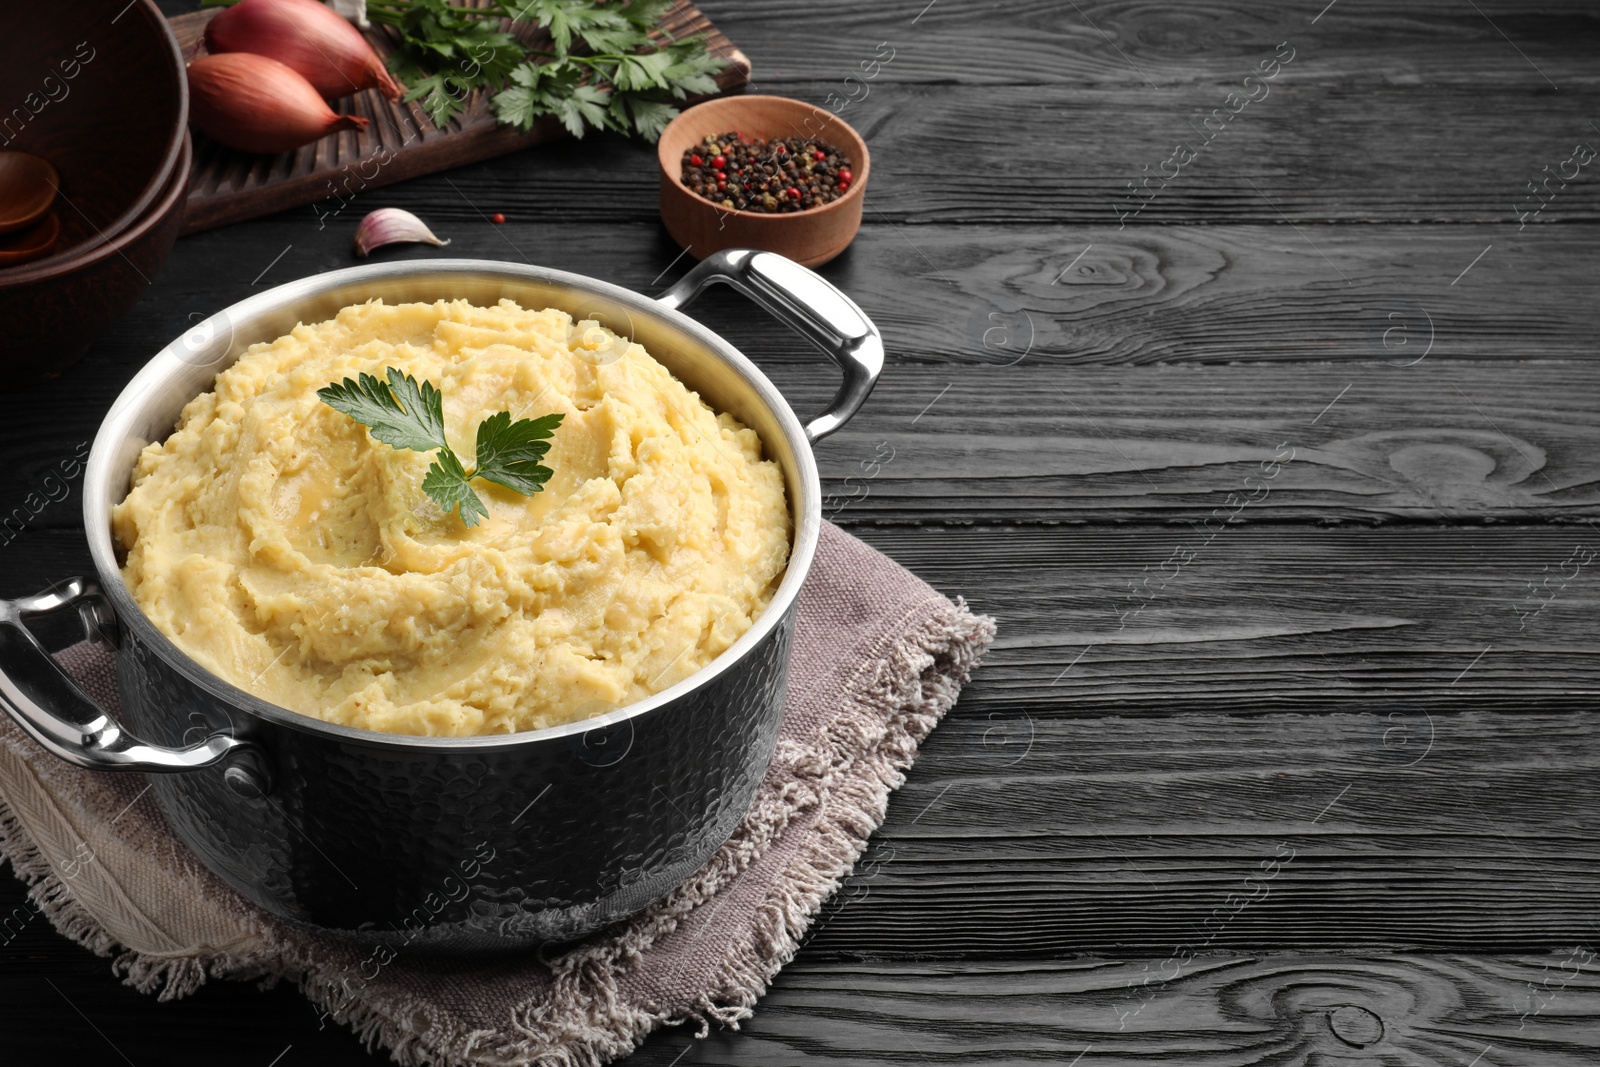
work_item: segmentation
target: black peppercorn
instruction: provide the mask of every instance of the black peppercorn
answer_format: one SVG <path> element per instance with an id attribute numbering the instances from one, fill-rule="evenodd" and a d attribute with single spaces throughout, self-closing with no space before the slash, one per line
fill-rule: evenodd
<path id="1" fill-rule="evenodd" d="M 727 208 L 773 213 L 794 213 L 831 203 L 845 194 L 853 180 L 848 163 L 835 146 L 810 138 L 745 139 L 735 132 L 707 135 L 704 140 L 683 154 L 680 177 L 687 189 L 699 196 Z"/>

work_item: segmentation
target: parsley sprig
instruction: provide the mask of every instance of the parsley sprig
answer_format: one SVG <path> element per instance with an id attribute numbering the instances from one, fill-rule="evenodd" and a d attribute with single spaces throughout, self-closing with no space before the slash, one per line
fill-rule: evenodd
<path id="1" fill-rule="evenodd" d="M 499 121 L 527 132 L 539 116 L 553 115 L 577 138 L 589 128 L 613 130 L 655 140 L 678 111 L 673 102 L 717 91 L 713 76 L 728 64 L 707 52 L 704 37 L 659 42 L 650 35 L 672 4 L 670 0 L 489 0 L 480 6 L 463 6 L 444 0 L 367 0 L 369 19 L 399 29 L 402 43 L 388 61 L 391 71 L 410 88 L 406 99 L 419 101 L 434 123 L 442 127 L 459 112 L 471 92 L 492 91 L 491 105 Z M 549 33 L 551 49 L 532 49 L 507 29 L 507 20 L 532 22 Z"/>
<path id="2" fill-rule="evenodd" d="M 468 471 L 445 439 L 441 390 L 390 367 L 385 369 L 386 380 L 364 372 L 318 390 L 318 397 L 329 406 L 365 425 L 375 439 L 394 448 L 438 453 L 424 476 L 421 489 L 448 514 L 458 510 L 463 523 L 470 528 L 489 513 L 469 482 L 479 477 L 527 496 L 540 491 L 554 472 L 540 463 L 550 447 L 549 439 L 565 417 L 560 413 L 513 421 L 508 411 L 492 414 L 477 426 L 475 446 L 476 466 Z"/>

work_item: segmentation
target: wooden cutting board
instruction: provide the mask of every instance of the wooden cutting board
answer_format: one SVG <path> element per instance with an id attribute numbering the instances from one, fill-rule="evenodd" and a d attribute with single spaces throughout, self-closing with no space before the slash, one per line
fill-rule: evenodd
<path id="1" fill-rule="evenodd" d="M 194 134 L 194 162 L 182 233 L 188 234 L 327 200 L 329 213 L 363 191 L 512 152 L 540 143 L 569 136 L 556 119 L 543 117 L 528 134 L 496 123 L 485 92 L 477 92 L 445 129 L 436 128 L 416 103 L 391 104 L 373 89 L 333 103 L 336 111 L 364 116 L 372 121 L 364 131 L 341 131 L 296 150 L 272 156 L 247 154 L 226 148 L 198 133 Z M 749 84 L 751 61 L 690 1 L 678 0 L 661 23 L 659 33 L 676 38 L 704 34 L 711 52 L 730 61 L 717 78 L 721 96 Z M 221 9 L 210 9 L 173 17 L 170 23 L 186 56 L 196 54 L 207 23 Z M 398 38 L 390 28 L 375 26 L 366 33 L 381 57 L 388 57 Z M 531 40 L 541 32 L 526 26 L 521 31 Z"/>

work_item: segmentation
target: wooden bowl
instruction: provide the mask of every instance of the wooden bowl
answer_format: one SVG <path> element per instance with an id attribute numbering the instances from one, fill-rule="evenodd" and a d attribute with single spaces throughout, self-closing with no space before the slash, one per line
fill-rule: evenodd
<path id="1" fill-rule="evenodd" d="M 60 222 L 58 212 L 50 211 L 28 228 L 0 235 L 0 268 L 42 259 L 52 251 L 59 240 Z"/>
<path id="2" fill-rule="evenodd" d="M 46 217 L 57 196 L 59 177 L 53 166 L 42 158 L 28 153 L 0 148 L 0 237 L 33 228 L 40 220 Z"/>
<path id="3" fill-rule="evenodd" d="M 0 388 L 10 388 L 53 377 L 82 357 L 94 340 L 144 293 L 175 241 L 182 224 L 192 155 L 187 134 L 180 143 L 178 163 L 166 186 L 147 214 L 110 240 L 66 258 L 57 257 L 0 270 L 0 360 Z"/>
<path id="4" fill-rule="evenodd" d="M 28 152 L 47 160 L 60 176 L 56 207 L 62 231 L 51 262 L 104 243 L 145 219 L 168 188 L 186 143 L 188 97 L 184 66 L 176 40 L 153 0 L 64 0 L 54 3 L 7 4 L 5 33 L 0 35 L 0 101 L 7 110 L 0 114 L 0 148 Z"/>
<path id="5" fill-rule="evenodd" d="M 689 108 L 667 126 L 658 143 L 661 218 L 669 234 L 697 259 L 729 248 L 754 248 L 778 253 L 807 266 L 817 266 L 834 258 L 850 244 L 859 229 L 871 159 L 865 142 L 856 130 L 825 108 L 781 96 L 743 95 L 711 100 Z M 690 191 L 680 180 L 683 153 L 707 136 L 734 131 L 748 139 L 790 136 L 815 137 L 837 146 L 850 162 L 854 178 L 844 196 L 826 205 L 790 214 L 770 214 L 725 208 Z"/>

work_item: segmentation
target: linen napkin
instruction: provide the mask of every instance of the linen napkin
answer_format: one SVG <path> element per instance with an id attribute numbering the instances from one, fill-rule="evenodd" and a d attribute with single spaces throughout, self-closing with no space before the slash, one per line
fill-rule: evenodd
<path id="1" fill-rule="evenodd" d="M 694 1023 L 703 1038 L 713 1021 L 736 1026 L 794 954 L 810 923 L 862 853 L 924 738 L 952 704 L 993 637 L 995 622 L 943 597 L 892 560 L 825 522 L 812 570 L 800 596 L 785 716 L 772 766 L 743 822 L 711 860 L 682 886 L 652 906 L 574 945 L 494 958 L 385 957 L 284 923 L 238 896 L 211 873 L 171 834 L 141 775 L 87 772 L 54 759 L 0 715 L 0 850 L 30 887 L 30 899 L 60 932 L 106 957 L 128 984 L 166 1000 L 190 993 L 210 978 L 290 980 L 325 1014 L 406 1065 L 597 1065 L 630 1052 L 657 1026 Z M 99 645 L 79 644 L 59 657 L 90 694 L 110 709 L 117 705 L 111 655 Z"/>

